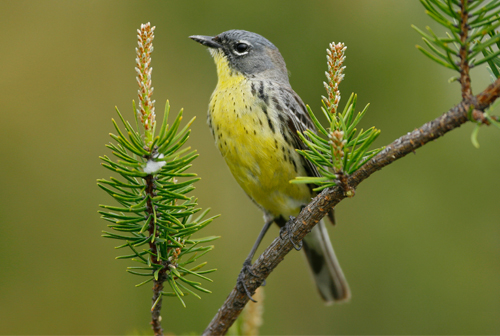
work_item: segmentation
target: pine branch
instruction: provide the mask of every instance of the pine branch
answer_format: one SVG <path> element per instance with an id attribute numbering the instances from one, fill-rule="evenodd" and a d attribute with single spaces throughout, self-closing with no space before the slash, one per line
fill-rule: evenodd
<path id="1" fill-rule="evenodd" d="M 215 217 L 205 218 L 209 210 L 202 211 L 197 207 L 196 198 L 187 196 L 194 188 L 193 183 L 199 180 L 194 173 L 184 173 L 191 167 L 191 163 L 197 156 L 196 152 L 183 147 L 189 137 L 192 120 L 181 129 L 182 109 L 170 127 L 167 122 L 170 108 L 167 100 L 163 122 L 159 130 L 159 135 L 155 136 L 156 125 L 155 102 L 151 98 L 153 91 L 151 76 L 151 53 L 153 49 L 154 28 L 148 23 L 142 25 L 138 32 L 138 42 L 136 64 L 139 100 L 138 109 L 134 104 L 134 111 L 137 130 L 132 127 L 117 109 L 118 114 L 125 129 L 124 133 L 113 119 L 117 134 L 109 134 L 117 142 L 106 145 L 117 158 L 114 160 L 106 156 L 101 157 L 104 167 L 117 174 L 122 178 L 98 179 L 98 186 L 109 194 L 120 206 L 99 205 L 105 210 L 99 212 L 110 228 L 119 233 L 103 231 L 103 237 L 124 241 L 118 248 L 128 248 L 134 253 L 117 257 L 117 259 L 128 259 L 141 265 L 128 267 L 127 272 L 148 279 L 135 286 L 153 283 L 153 292 L 151 312 L 151 324 L 155 335 L 163 335 L 160 315 L 163 296 L 176 297 L 185 308 L 183 297 L 189 293 L 200 299 L 202 298 L 191 289 L 210 294 L 208 289 L 201 287 L 202 283 L 189 279 L 193 277 L 207 281 L 213 281 L 204 275 L 216 270 L 200 270 L 207 262 L 194 266 L 187 266 L 212 250 L 213 246 L 200 245 L 218 238 L 214 236 L 193 239 L 192 235 L 211 223 Z M 196 219 L 192 216 L 200 210 L 201 214 Z M 171 290 L 164 292 L 165 286 Z"/>
<path id="2" fill-rule="evenodd" d="M 451 109 L 443 115 L 413 131 L 397 139 L 347 178 L 347 185 L 351 188 L 355 188 L 363 181 L 379 170 L 432 141 L 441 137 L 452 130 L 471 120 L 473 115 L 482 116 L 484 112 L 500 95 L 500 79 L 498 79 L 478 95 L 470 97 Z M 347 196 L 341 185 L 331 188 L 327 188 L 311 201 L 291 223 L 292 238 L 288 239 L 288 234 L 284 234 L 282 239 L 276 238 L 262 254 L 251 267 L 249 272 L 256 275 L 245 278 L 245 286 L 253 295 L 255 291 L 293 248 L 291 241 L 301 241 L 326 214 Z M 249 299 L 245 292 L 240 292 L 235 286 L 202 335 L 224 335 L 242 311 Z"/>
<path id="3" fill-rule="evenodd" d="M 468 4 L 469 0 L 461 0 L 460 19 L 460 48 L 459 52 L 460 64 L 459 66 L 460 70 L 460 79 L 462 95 L 462 99 L 469 99 L 472 95 L 471 82 L 469 72 L 470 69 L 468 60 L 469 50 L 468 36 L 469 28 L 468 21 L 469 17 L 468 8 Z"/>

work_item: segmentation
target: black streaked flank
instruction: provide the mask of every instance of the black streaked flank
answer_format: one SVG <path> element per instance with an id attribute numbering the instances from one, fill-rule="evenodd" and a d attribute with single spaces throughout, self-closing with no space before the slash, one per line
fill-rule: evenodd
<path id="1" fill-rule="evenodd" d="M 266 116 L 268 116 L 267 109 L 267 108 L 264 104 L 262 107 L 262 110 Z"/>
<path id="2" fill-rule="evenodd" d="M 284 139 L 287 144 L 292 145 L 292 144 L 289 139 L 286 132 L 283 134 Z"/>
<path id="3" fill-rule="evenodd" d="M 260 84 L 258 93 L 258 97 L 267 105 L 269 100 L 269 96 L 264 92 L 264 82 L 262 81 L 260 81 Z"/>
<path id="4" fill-rule="evenodd" d="M 267 117 L 268 124 L 272 132 L 275 133 L 274 126 L 271 121 L 269 117 Z"/>
<path id="5" fill-rule="evenodd" d="M 300 121 L 305 126 L 307 125 L 308 121 L 308 115 L 307 115 L 302 112 L 297 111 L 295 107 L 296 106 L 291 106 L 291 109 L 294 114 Z"/>
<path id="6" fill-rule="evenodd" d="M 283 108 L 279 102 L 279 100 L 277 98 L 273 96 L 272 99 L 277 110 L 281 112 L 283 112 Z M 280 118 L 282 118 L 282 116 L 280 113 Z"/>
<path id="7" fill-rule="evenodd" d="M 267 108 L 265 105 L 263 107 L 262 105 L 262 110 L 266 116 L 268 123 L 269 126 L 272 132 L 275 133 L 275 131 L 273 123 L 272 124 L 271 120 L 268 115 Z"/>

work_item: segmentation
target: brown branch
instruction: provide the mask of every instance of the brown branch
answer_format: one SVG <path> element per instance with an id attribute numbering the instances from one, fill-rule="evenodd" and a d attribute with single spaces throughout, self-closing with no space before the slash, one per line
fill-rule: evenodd
<path id="1" fill-rule="evenodd" d="M 154 280 L 153 291 L 152 303 L 153 307 L 151 310 L 152 317 L 152 321 L 150 323 L 154 332 L 154 336 L 163 336 L 163 329 L 161 325 L 161 319 L 162 321 L 161 315 L 162 299 L 162 295 L 161 293 L 164 287 L 164 283 L 166 279 L 164 271 L 161 277 L 159 276 L 158 280 Z"/>
<path id="2" fill-rule="evenodd" d="M 162 302 L 162 292 L 164 285 L 166 268 L 162 268 L 159 273 L 158 280 L 153 280 L 153 285 L 152 310 L 151 308 L 152 319 L 150 323 L 154 332 L 154 336 L 163 336 L 163 330 L 161 326 L 161 315 L 160 317 Z M 156 236 L 159 234 L 155 230 L 154 212 L 152 199 L 156 196 L 155 192 L 154 179 L 153 175 L 148 175 L 145 177 L 146 187 L 146 194 L 148 198 L 146 203 L 148 215 L 149 215 L 151 219 L 148 228 L 149 236 Z M 150 250 L 152 253 L 151 262 L 155 264 L 161 264 L 162 262 L 157 257 L 158 253 L 157 249 L 157 245 L 154 238 L 149 241 Z"/>
<path id="3" fill-rule="evenodd" d="M 482 111 L 492 104 L 500 95 L 500 79 L 498 79 L 480 94 L 463 101 L 443 115 L 408 134 L 397 139 L 349 177 L 347 183 L 350 188 L 355 188 L 364 180 L 377 171 L 412 152 L 424 145 L 469 121 L 469 111 L 476 110 Z M 347 196 L 342 188 L 338 187 L 326 189 L 311 201 L 291 223 L 292 241 L 301 241 L 321 219 L 335 206 Z M 252 294 L 256 290 L 276 267 L 294 247 L 285 233 L 282 239 L 276 238 L 251 267 L 251 271 L 255 276 L 247 276 L 245 280 L 246 287 Z M 202 335 L 224 335 L 242 311 L 249 299 L 245 292 L 241 292 L 235 286 Z"/>
<path id="4" fill-rule="evenodd" d="M 471 81 L 469 73 L 470 68 L 468 63 L 469 45 L 467 42 L 469 29 L 468 22 L 468 14 L 467 5 L 469 0 L 461 0 L 460 21 L 460 36 L 461 46 L 459 51 L 460 65 L 459 63 L 460 73 L 460 79 L 462 95 L 463 100 L 469 100 L 472 96 Z"/>

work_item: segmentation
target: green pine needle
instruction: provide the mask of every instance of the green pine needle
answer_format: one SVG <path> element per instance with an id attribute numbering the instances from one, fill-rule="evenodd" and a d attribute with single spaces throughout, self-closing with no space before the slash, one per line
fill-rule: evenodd
<path id="1" fill-rule="evenodd" d="M 165 115 L 157 136 L 152 132 L 150 146 L 146 145 L 144 138 L 125 120 L 117 108 L 116 110 L 126 131 L 122 131 L 116 122 L 112 120 L 117 135 L 109 134 L 115 142 L 107 145 L 116 159 L 112 159 L 107 156 L 101 156 L 102 165 L 120 177 L 98 180 L 98 186 L 114 199 L 121 206 L 111 205 L 100 205 L 101 218 L 110 223 L 108 227 L 120 234 L 103 231 L 103 237 L 120 240 L 125 242 L 115 248 L 129 248 L 133 254 L 120 255 L 116 258 L 134 261 L 144 266 L 131 266 L 127 268 L 127 273 L 150 278 L 135 286 L 141 286 L 151 281 L 159 281 L 162 275 L 172 290 L 161 294 L 165 296 L 177 296 L 185 307 L 185 303 L 181 297 L 189 293 L 199 298 L 197 294 L 181 284 L 178 280 L 202 292 L 209 293 L 199 282 L 185 278 L 185 276 L 195 277 L 211 282 L 212 280 L 196 272 L 207 263 L 200 264 L 198 268 L 187 269 L 181 266 L 190 264 L 212 250 L 214 246 L 202 246 L 202 244 L 214 241 L 218 236 L 195 238 L 190 237 L 209 224 L 218 216 L 206 218 L 209 209 L 201 211 L 193 197 L 188 195 L 194 188 L 194 184 L 201 179 L 193 173 L 184 173 L 199 154 L 184 145 L 189 137 L 191 124 L 194 118 L 181 128 L 182 110 L 176 116 L 171 126 L 167 124 L 170 107 L 168 100 L 165 107 Z M 193 220 L 194 213 L 201 214 Z M 148 165 L 154 168 L 146 172 Z M 153 195 L 150 190 L 151 186 L 155 190 Z M 152 243 L 156 249 L 151 250 Z"/>

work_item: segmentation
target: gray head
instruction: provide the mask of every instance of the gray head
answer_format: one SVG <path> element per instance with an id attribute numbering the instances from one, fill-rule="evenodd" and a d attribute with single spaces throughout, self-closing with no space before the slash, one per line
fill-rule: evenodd
<path id="1" fill-rule="evenodd" d="M 215 58 L 219 74 L 226 71 L 229 73 L 235 72 L 251 78 L 264 78 L 280 82 L 288 83 L 288 76 L 285 63 L 279 51 L 270 41 L 258 34 L 242 30 L 230 30 L 215 36 L 204 36 L 198 35 L 190 36 L 190 38 L 210 48 L 210 52 Z M 224 59 L 227 62 L 219 62 Z"/>

